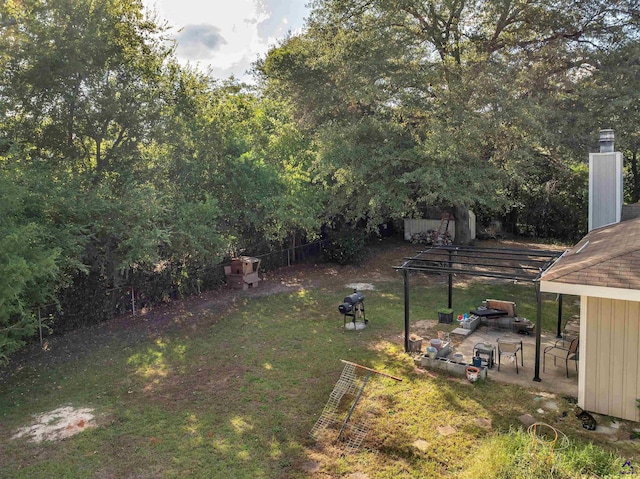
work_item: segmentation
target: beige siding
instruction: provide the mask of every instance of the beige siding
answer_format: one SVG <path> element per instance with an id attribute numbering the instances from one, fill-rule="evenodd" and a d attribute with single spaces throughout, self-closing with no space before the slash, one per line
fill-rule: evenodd
<path id="1" fill-rule="evenodd" d="M 636 302 L 589 297 L 582 297 L 583 312 L 580 351 L 580 360 L 579 403 L 586 410 L 625 419 L 639 421 L 640 415 L 635 400 L 640 397 L 640 369 L 638 365 L 640 341 L 640 305 Z"/>
<path id="2" fill-rule="evenodd" d="M 624 386 L 623 387 L 622 396 L 628 398 L 634 397 L 640 399 L 640 358 L 639 354 L 640 344 L 640 303 L 634 302 L 628 302 L 628 308 L 627 321 L 625 325 L 625 336 L 623 342 L 623 347 L 625 351 L 626 362 L 622 378 Z M 630 401 L 624 404 L 625 412 L 624 418 L 636 416 L 636 421 L 640 419 L 640 413 L 635 399 L 632 405 Z"/>

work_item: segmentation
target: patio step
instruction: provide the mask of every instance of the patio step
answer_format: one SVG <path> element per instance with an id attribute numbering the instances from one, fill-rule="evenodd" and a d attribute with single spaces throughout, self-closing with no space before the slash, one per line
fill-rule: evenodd
<path id="1" fill-rule="evenodd" d="M 474 330 L 458 327 L 451 331 L 451 334 L 456 334 L 464 336 L 467 336 L 474 332 L 472 331 Z"/>

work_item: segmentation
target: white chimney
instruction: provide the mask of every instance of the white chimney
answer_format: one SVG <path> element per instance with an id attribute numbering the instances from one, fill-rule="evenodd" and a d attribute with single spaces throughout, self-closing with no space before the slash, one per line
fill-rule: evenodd
<path id="1" fill-rule="evenodd" d="M 614 152 L 614 131 L 610 129 L 602 129 L 600 133 L 600 152 L 589 154 L 589 231 L 607 225 L 620 222 L 623 202 L 623 158 L 621 152 Z"/>

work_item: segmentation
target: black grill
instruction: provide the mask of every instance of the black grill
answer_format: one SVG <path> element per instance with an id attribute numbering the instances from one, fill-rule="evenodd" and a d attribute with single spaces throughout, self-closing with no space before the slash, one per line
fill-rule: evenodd
<path id="1" fill-rule="evenodd" d="M 365 297 L 363 293 L 354 290 L 352 294 L 344 298 L 342 303 L 337 307 L 339 311 L 343 316 L 345 326 L 347 322 L 347 317 L 350 317 L 355 329 L 355 323 L 359 321 L 367 325 L 368 321 L 365 315 L 364 301 Z"/>

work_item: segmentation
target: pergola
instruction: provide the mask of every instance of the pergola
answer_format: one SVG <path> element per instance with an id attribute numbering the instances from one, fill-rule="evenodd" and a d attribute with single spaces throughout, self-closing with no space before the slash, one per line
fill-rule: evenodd
<path id="1" fill-rule="evenodd" d="M 448 307 L 452 308 L 453 275 L 469 275 L 531 282 L 535 283 L 537 305 L 535 366 L 534 381 L 540 382 L 539 371 L 542 319 L 542 300 L 540 290 L 540 276 L 564 253 L 556 251 L 533 249 L 496 248 L 449 245 L 442 245 L 419 251 L 414 257 L 405 257 L 402 265 L 393 268 L 403 273 L 404 283 L 405 352 L 409 352 L 409 331 L 410 319 L 409 296 L 409 276 L 410 272 L 435 273 L 448 274 Z M 558 315 L 557 336 L 561 337 L 562 307 L 562 294 L 558 302 Z"/>

